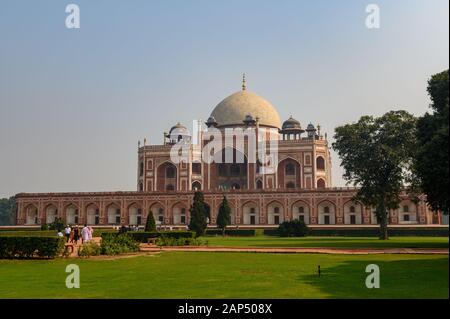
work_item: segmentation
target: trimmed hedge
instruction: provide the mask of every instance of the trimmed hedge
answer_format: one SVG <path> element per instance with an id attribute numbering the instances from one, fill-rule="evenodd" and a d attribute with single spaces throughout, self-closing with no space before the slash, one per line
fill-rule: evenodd
<path id="1" fill-rule="evenodd" d="M 57 231 L 50 230 L 43 231 L 39 230 L 33 231 L 25 231 L 22 230 L 18 231 L 10 231 L 0 232 L 0 237 L 52 237 L 52 236 L 56 237 L 57 233 Z"/>
<path id="2" fill-rule="evenodd" d="M 291 221 L 286 221 L 280 224 L 278 228 L 278 232 L 281 237 L 303 237 L 307 235 L 309 230 L 307 226 L 303 221 L 296 219 Z"/>
<path id="3" fill-rule="evenodd" d="M 4 232 L 17 231 L 40 231 L 40 227 L 39 226 L 35 227 L 18 227 L 13 226 L 9 227 L 0 227 L 0 233 Z"/>
<path id="4" fill-rule="evenodd" d="M 200 238 L 169 238 L 161 236 L 156 241 L 156 245 L 161 247 L 162 246 L 206 246 L 208 245 L 208 241 Z"/>
<path id="5" fill-rule="evenodd" d="M 225 235 L 230 236 L 256 236 L 256 230 L 254 229 L 226 229 L 225 231 Z M 223 234 L 222 230 L 218 229 L 207 229 L 206 231 L 206 235 L 210 236 L 214 236 L 221 235 Z"/>
<path id="6" fill-rule="evenodd" d="M 16 236 L 18 237 L 10 236 L 2 236 L 0 239 L 0 259 L 11 258 L 31 258 L 35 257 L 46 258 L 54 258 L 62 255 L 65 248 L 65 238 L 61 237 L 54 237 Z"/>
<path id="7" fill-rule="evenodd" d="M 28 237 L 26 236 L 41 237 L 47 237 L 56 236 L 57 234 L 57 230 L 24 230 L 20 229 L 22 230 L 16 230 L 0 231 L 0 236 L 17 236 L 24 237 L 22 236 Z M 97 228 L 99 229 L 94 228 L 94 231 L 93 236 L 96 237 L 100 237 L 104 234 L 114 233 L 118 233 L 118 231 L 114 229 L 107 229 Z M 84 227 L 80 226 L 79 228 L 81 232 L 81 229 Z M 64 229 L 61 229 L 61 232 L 64 233 Z"/>
<path id="8" fill-rule="evenodd" d="M 334 236 L 357 237 L 379 237 L 379 228 L 376 227 L 372 228 L 317 228 L 309 227 L 308 236 Z M 447 237 L 449 236 L 449 228 L 388 228 L 388 236 L 412 236 Z M 264 229 L 264 235 L 271 236 L 279 236 L 278 229 Z"/>
<path id="9" fill-rule="evenodd" d="M 114 233 L 112 234 L 118 233 L 118 230 L 114 229 L 108 229 L 98 228 L 94 228 L 93 236 L 96 237 L 102 237 L 104 233 L 105 234 L 109 234 Z"/>
<path id="10" fill-rule="evenodd" d="M 118 235 L 110 233 L 104 235 L 101 242 L 100 249 L 100 253 L 103 255 L 116 255 L 126 253 L 135 252 L 139 251 L 139 243 L 131 236 L 127 234 L 120 234 Z"/>
<path id="11" fill-rule="evenodd" d="M 195 238 L 195 232 L 189 231 L 172 231 L 148 232 L 136 231 L 132 231 L 130 232 L 126 232 L 126 234 L 130 236 L 135 240 L 142 243 L 146 243 L 147 242 L 149 238 L 156 238 L 160 237 L 180 239 L 181 238 Z M 110 234 L 102 234 L 102 238 L 103 238 Z"/>

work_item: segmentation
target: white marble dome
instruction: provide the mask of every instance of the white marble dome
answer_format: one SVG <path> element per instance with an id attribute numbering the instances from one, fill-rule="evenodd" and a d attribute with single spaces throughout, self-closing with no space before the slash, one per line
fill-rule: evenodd
<path id="1" fill-rule="evenodd" d="M 246 90 L 242 90 L 233 94 L 226 98 L 216 106 L 211 115 L 217 123 L 218 127 L 225 126 L 243 125 L 243 122 L 247 115 L 251 115 L 254 119 L 259 118 L 259 124 L 262 126 L 266 126 L 276 128 L 281 128 L 281 122 L 280 117 L 276 109 L 266 100 L 254 93 Z"/>

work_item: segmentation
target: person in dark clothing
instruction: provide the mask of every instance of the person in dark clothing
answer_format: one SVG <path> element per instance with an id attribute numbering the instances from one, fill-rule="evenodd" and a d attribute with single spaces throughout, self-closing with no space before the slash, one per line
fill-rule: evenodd
<path id="1" fill-rule="evenodd" d="M 74 228 L 74 238 L 75 244 L 77 244 L 80 237 L 80 231 L 78 225 Z"/>
<path id="2" fill-rule="evenodd" d="M 127 229 L 125 225 L 122 225 L 119 231 L 120 234 L 123 234 L 127 232 Z"/>

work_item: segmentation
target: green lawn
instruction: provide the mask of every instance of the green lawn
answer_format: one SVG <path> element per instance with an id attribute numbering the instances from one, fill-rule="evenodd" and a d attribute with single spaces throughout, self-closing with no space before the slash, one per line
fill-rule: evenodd
<path id="1" fill-rule="evenodd" d="M 156 255 L 152 255 L 112 260 L 76 259 L 36 260 L 0 260 L 0 298 L 449 298 L 448 256 L 416 255 L 358 255 L 284 254 L 173 252 L 164 252 Z M 81 289 L 66 289 L 65 284 L 65 266 L 70 263 L 79 264 L 81 273 Z M 365 284 L 365 266 L 375 263 L 381 267 L 381 289 L 366 289 Z M 317 265 L 321 265 L 323 275 L 319 278 L 316 274 Z"/>
<path id="2" fill-rule="evenodd" d="M 202 239 L 208 240 L 209 246 L 265 247 L 323 247 L 346 248 L 449 248 L 449 237 L 391 237 L 388 241 L 383 241 L 373 237 L 311 237 L 289 238 L 284 238 L 272 236 L 238 237 L 207 236 Z"/>

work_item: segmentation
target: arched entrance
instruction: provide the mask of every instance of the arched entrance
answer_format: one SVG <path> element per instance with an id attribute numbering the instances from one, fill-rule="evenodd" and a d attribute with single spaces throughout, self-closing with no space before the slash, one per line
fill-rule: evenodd
<path id="1" fill-rule="evenodd" d="M 150 208 L 150 212 L 148 213 L 152 213 L 155 221 L 157 225 L 161 225 L 165 223 L 164 217 L 165 211 L 163 206 L 159 203 L 154 203 Z"/>
<path id="2" fill-rule="evenodd" d="M 69 204 L 66 208 L 66 223 L 69 224 L 73 225 L 74 224 L 78 224 L 79 222 L 79 210 L 77 206 L 73 204 Z"/>
<path id="3" fill-rule="evenodd" d="M 31 204 L 30 206 L 29 204 L 25 210 L 26 214 L 26 225 L 34 225 L 38 224 L 38 211 L 37 207 Z"/>
<path id="4" fill-rule="evenodd" d="M 300 164 L 295 160 L 291 158 L 287 158 L 279 162 L 277 171 L 278 181 L 279 188 L 283 188 L 290 189 L 300 188 L 301 184 L 301 173 Z"/>
<path id="5" fill-rule="evenodd" d="M 107 208 L 108 220 L 108 224 L 113 225 L 119 225 L 121 222 L 121 211 L 120 207 L 116 204 L 110 204 Z"/>
<path id="6" fill-rule="evenodd" d="M 260 223 L 259 218 L 259 206 L 254 202 L 248 202 L 243 205 L 242 209 L 243 215 L 243 221 L 244 225 L 257 225 Z"/>
<path id="7" fill-rule="evenodd" d="M 192 190 L 197 191 L 198 191 L 202 190 L 202 186 L 200 182 L 198 181 L 194 181 L 192 184 Z"/>
<path id="8" fill-rule="evenodd" d="M 160 191 L 173 191 L 177 190 L 177 170 L 176 166 L 172 163 L 168 162 L 165 162 L 159 166 L 157 170 L 157 190 Z"/>
<path id="9" fill-rule="evenodd" d="M 129 219 L 129 225 L 137 226 L 142 224 L 142 209 L 136 204 L 131 204 L 128 209 Z"/>
<path id="10" fill-rule="evenodd" d="M 334 204 L 328 201 L 322 201 L 318 206 L 318 224 L 327 225 L 331 225 L 336 223 L 335 216 L 335 212 L 336 212 Z"/>
<path id="11" fill-rule="evenodd" d="M 90 225 L 99 225 L 100 223 L 99 209 L 95 204 L 91 204 L 86 207 L 87 220 L 87 224 Z"/>
<path id="12" fill-rule="evenodd" d="M 45 210 L 46 218 L 46 223 L 49 224 L 53 223 L 56 219 L 58 211 L 56 206 L 52 204 L 51 204 L 47 206 Z"/>
<path id="13" fill-rule="evenodd" d="M 284 222 L 284 212 L 283 205 L 276 201 L 271 203 L 267 206 L 267 212 L 268 224 L 273 225 L 278 225 Z"/>
<path id="14" fill-rule="evenodd" d="M 187 214 L 188 210 L 186 206 L 180 203 L 178 203 L 173 206 L 172 211 L 173 224 L 176 225 L 184 225 L 188 224 Z"/>
<path id="15" fill-rule="evenodd" d="M 221 163 L 212 163 L 213 176 L 215 176 L 215 184 L 214 188 L 226 190 L 233 189 L 247 189 L 247 157 L 241 152 L 233 148 L 226 148 L 214 156 L 221 158 Z"/>
<path id="16" fill-rule="evenodd" d="M 356 202 L 351 201 L 344 204 L 344 224 L 356 225 L 357 224 L 362 224 L 362 205 Z"/>
<path id="17" fill-rule="evenodd" d="M 292 207 L 292 216 L 293 220 L 300 220 L 304 222 L 305 224 L 309 224 L 310 222 L 310 212 L 309 205 L 306 203 L 302 201 L 297 201 L 299 202 L 294 203 Z"/>

